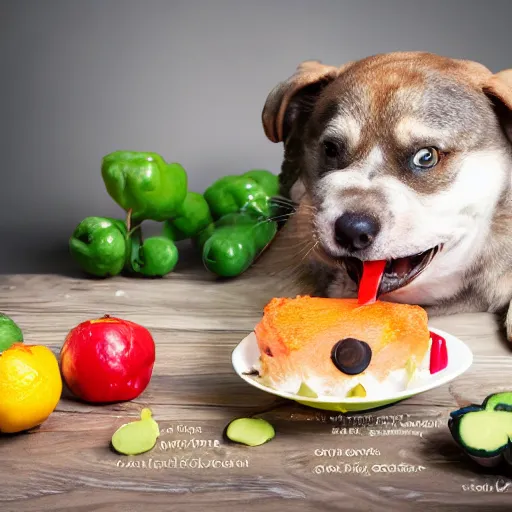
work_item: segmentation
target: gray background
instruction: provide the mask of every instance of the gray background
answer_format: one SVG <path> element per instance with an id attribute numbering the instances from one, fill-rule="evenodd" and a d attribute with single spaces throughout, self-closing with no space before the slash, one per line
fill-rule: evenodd
<path id="1" fill-rule="evenodd" d="M 292 73 L 299 61 L 315 58 L 331 65 L 392 50 L 423 50 L 480 61 L 495 71 L 512 66 L 510 28 L 512 1 L 430 0 L 338 0 L 210 1 L 101 0 L 0 0 L 0 272 L 58 272 L 73 268 L 67 253 L 67 240 L 77 223 L 89 215 L 123 215 L 105 191 L 100 172 L 101 156 L 118 148 L 157 151 L 170 161 L 179 161 L 188 171 L 190 188 L 200 192 L 218 177 L 256 167 L 279 171 L 281 147 L 265 139 L 259 117 L 269 89 Z"/>

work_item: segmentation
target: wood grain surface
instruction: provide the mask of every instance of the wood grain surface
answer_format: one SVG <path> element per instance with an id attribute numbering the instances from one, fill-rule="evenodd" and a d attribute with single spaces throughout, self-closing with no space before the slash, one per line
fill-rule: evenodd
<path id="1" fill-rule="evenodd" d="M 0 437 L 0 511 L 202 511 L 272 511 L 454 510 L 512 510 L 512 475 L 504 470 L 484 470 L 467 459 L 454 444 L 447 428 L 448 412 L 464 404 L 481 401 L 487 394 L 512 388 L 512 352 L 503 340 L 495 317 L 484 313 L 432 319 L 431 324 L 463 339 L 475 355 L 473 366 L 463 375 L 449 384 L 378 411 L 345 416 L 306 408 L 256 390 L 238 378 L 231 366 L 231 351 L 260 318 L 261 310 L 253 301 L 254 293 L 264 285 L 258 277 L 224 282 L 213 279 L 202 270 L 183 269 L 164 279 L 146 280 L 119 277 L 106 280 L 50 275 L 24 275 L 0 276 L 0 311 L 12 316 L 23 329 L 27 342 L 46 344 L 57 354 L 68 331 L 82 321 L 108 313 L 140 323 L 152 331 L 157 345 L 157 358 L 152 381 L 142 396 L 131 402 L 106 406 L 81 405 L 65 390 L 58 408 L 40 428 L 18 435 Z M 109 440 L 118 426 L 137 417 L 143 407 L 150 407 L 162 430 L 159 440 L 152 452 L 136 457 L 122 457 L 109 450 Z M 230 444 L 223 437 L 223 429 L 232 418 L 249 415 L 264 417 L 275 426 L 277 434 L 272 442 L 253 448 Z"/>

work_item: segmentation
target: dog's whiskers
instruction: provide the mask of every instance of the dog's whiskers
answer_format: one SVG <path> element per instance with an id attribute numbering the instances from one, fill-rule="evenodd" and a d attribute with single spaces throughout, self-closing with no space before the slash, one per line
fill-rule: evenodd
<path id="1" fill-rule="evenodd" d="M 275 221 L 289 218 L 296 214 L 296 212 L 292 212 L 288 213 L 284 213 L 279 215 L 273 216 L 268 218 L 267 221 Z"/>
<path id="2" fill-rule="evenodd" d="M 311 240 L 300 239 L 297 243 L 293 244 L 287 244 L 287 252 L 280 261 L 283 265 L 279 271 L 284 271 L 293 270 L 295 266 L 294 264 L 289 264 L 287 261 L 290 257 L 292 255 L 294 261 L 289 263 L 295 263 L 298 255 L 299 256 L 305 252 L 309 252 L 314 245 Z M 259 268 L 264 265 L 264 263 L 260 263 L 257 259 L 252 266 L 256 268 Z M 301 260 L 297 266 L 300 266 Z"/>
<path id="3" fill-rule="evenodd" d="M 292 213 L 290 214 L 285 214 L 267 218 L 260 221 L 255 224 L 250 229 L 254 229 L 264 224 L 281 220 L 285 219 L 289 219 L 292 215 L 295 215 Z"/>
<path id="4" fill-rule="evenodd" d="M 308 210 L 314 212 L 318 211 L 317 207 L 310 204 L 304 203 L 300 204 L 288 199 L 279 197 L 272 197 L 270 202 L 280 206 L 288 207 L 288 208 L 296 210 L 301 209 Z"/>
<path id="5" fill-rule="evenodd" d="M 293 200 L 286 198 L 282 196 L 274 196 L 269 200 L 272 202 L 279 204 L 291 206 L 295 206 L 298 204 L 293 201 Z"/>
<path id="6" fill-rule="evenodd" d="M 304 243 L 302 249 L 298 252 L 296 256 L 299 257 L 305 252 L 306 252 L 306 257 L 311 251 L 311 249 L 316 245 L 310 241 L 306 241 L 308 242 Z M 304 260 L 302 259 L 299 261 L 301 262 Z"/>
<path id="7" fill-rule="evenodd" d="M 307 252 L 301 260 L 300 263 L 301 265 L 308 256 L 309 256 L 312 251 L 315 251 L 319 243 L 320 242 L 316 241 Z"/>

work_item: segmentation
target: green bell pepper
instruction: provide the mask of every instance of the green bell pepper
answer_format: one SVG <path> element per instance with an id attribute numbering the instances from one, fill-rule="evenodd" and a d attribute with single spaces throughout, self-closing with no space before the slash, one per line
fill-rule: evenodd
<path id="1" fill-rule="evenodd" d="M 11 318 L 4 314 L 0 312 L 0 353 L 3 351 L 8 349 L 12 344 L 17 343 L 23 343 L 25 338 L 21 329 Z"/>
<path id="2" fill-rule="evenodd" d="M 260 169 L 255 169 L 244 173 L 240 176 L 250 178 L 257 182 L 266 192 L 268 196 L 272 197 L 278 195 L 279 191 L 279 178 L 274 174 L 266 170 Z"/>
<path id="3" fill-rule="evenodd" d="M 278 187 L 277 184 L 278 177 L 272 178 L 272 173 L 261 170 L 257 170 L 239 175 L 231 175 L 220 178 L 204 191 L 204 197 L 210 208 L 213 218 L 217 220 L 226 215 L 232 213 L 237 213 L 241 211 L 247 211 L 259 216 L 269 217 L 271 213 L 271 208 L 270 201 Z"/>
<path id="4" fill-rule="evenodd" d="M 99 277 L 114 276 L 119 274 L 123 269 L 127 257 L 126 226 L 121 220 L 103 217 L 87 217 L 78 224 L 69 240 L 69 248 L 72 256 L 75 260 L 86 273 Z"/>
<path id="5" fill-rule="evenodd" d="M 189 191 L 184 201 L 173 218 L 166 221 L 163 226 L 163 236 L 164 236 L 174 241 L 178 241 L 196 237 L 202 231 L 210 225 L 213 221 L 208 204 L 204 198 L 203 195 L 195 192 Z"/>
<path id="6" fill-rule="evenodd" d="M 155 236 L 142 240 L 141 231 L 140 227 L 135 229 L 129 241 L 130 253 L 129 257 L 126 262 L 125 269 L 128 273 L 137 274 L 147 277 L 162 277 L 173 271 L 179 259 L 179 253 L 177 248 L 173 241 L 164 236 Z"/>
<path id="7" fill-rule="evenodd" d="M 122 151 L 115 151 L 105 156 L 102 161 L 101 172 L 108 193 L 118 205 L 131 215 L 131 219 L 136 223 L 146 220 L 161 222 L 174 216 L 185 199 L 187 191 L 188 181 L 185 169 L 178 163 L 167 163 L 160 155 L 150 152 Z"/>
<path id="8" fill-rule="evenodd" d="M 204 266 L 213 273 L 223 277 L 235 277 L 245 272 L 273 239 L 277 232 L 277 223 L 263 216 L 255 216 L 247 212 L 241 212 L 223 216 L 213 225 L 213 229 L 204 231 L 197 237 L 197 243 L 202 249 L 202 258 Z"/>

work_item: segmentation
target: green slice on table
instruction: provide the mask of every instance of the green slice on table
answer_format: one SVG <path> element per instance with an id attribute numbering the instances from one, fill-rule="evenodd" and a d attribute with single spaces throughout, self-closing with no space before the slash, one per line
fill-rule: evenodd
<path id="1" fill-rule="evenodd" d="M 275 437 L 275 431 L 272 425 L 264 419 L 254 418 L 239 418 L 232 421 L 228 426 L 226 433 L 227 438 L 236 443 L 243 444 L 250 446 L 258 446 L 266 443 Z"/>
<path id="2" fill-rule="evenodd" d="M 119 453 L 127 455 L 137 455 L 151 450 L 155 445 L 160 434 L 160 430 L 157 422 L 153 419 L 150 409 L 144 408 L 141 412 L 141 419 L 121 426 L 114 434 L 111 441 L 113 448 Z"/>

